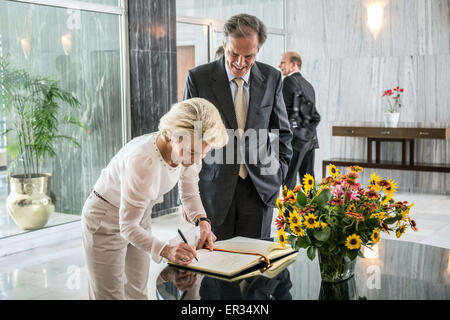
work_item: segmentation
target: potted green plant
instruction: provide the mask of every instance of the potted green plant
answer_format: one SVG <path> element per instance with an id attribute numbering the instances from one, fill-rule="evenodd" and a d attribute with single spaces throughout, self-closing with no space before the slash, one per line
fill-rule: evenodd
<path id="1" fill-rule="evenodd" d="M 12 161 L 8 167 L 10 178 L 10 193 L 6 201 L 8 210 L 16 224 L 25 229 L 35 229 L 43 227 L 47 222 L 54 210 L 54 204 L 49 195 L 49 187 L 51 174 L 43 172 L 44 159 L 56 157 L 55 144 L 58 140 L 67 140 L 76 147 L 81 147 L 76 139 L 59 133 L 60 124 L 68 124 L 84 128 L 79 118 L 70 115 L 61 108 L 62 103 L 66 104 L 71 108 L 79 108 L 80 104 L 74 95 L 60 88 L 59 82 L 46 77 L 32 75 L 24 70 L 13 67 L 10 63 L 8 57 L 0 57 L 0 105 L 3 115 L 7 117 L 6 126 L 1 135 L 7 135 L 7 151 Z"/>

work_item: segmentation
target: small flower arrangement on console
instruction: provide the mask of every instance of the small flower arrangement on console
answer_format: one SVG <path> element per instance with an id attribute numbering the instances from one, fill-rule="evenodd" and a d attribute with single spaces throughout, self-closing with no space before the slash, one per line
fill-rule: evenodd
<path id="1" fill-rule="evenodd" d="M 401 97 L 401 93 L 403 93 L 404 89 L 398 86 L 392 89 L 388 89 L 384 91 L 382 97 L 386 97 L 388 104 L 387 112 L 394 113 L 399 112 L 402 106 Z"/>

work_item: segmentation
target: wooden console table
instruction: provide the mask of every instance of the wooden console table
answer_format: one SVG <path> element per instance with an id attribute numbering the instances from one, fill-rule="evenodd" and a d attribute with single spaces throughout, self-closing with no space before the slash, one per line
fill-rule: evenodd
<path id="1" fill-rule="evenodd" d="M 450 128 L 399 128 L 377 127 L 355 126 L 332 126 L 332 136 L 339 136 L 362 137 L 367 138 L 367 160 L 355 159 L 344 159 L 338 158 L 326 159 L 322 161 L 322 177 L 326 177 L 326 168 L 331 163 L 337 166 L 347 166 L 356 165 L 362 167 L 401 170 L 439 172 L 450 173 L 450 163 L 442 164 L 416 163 L 414 159 L 414 139 L 450 139 Z M 397 142 L 402 142 L 402 162 L 384 161 L 380 161 L 380 143 L 384 141 Z M 375 143 L 375 162 L 373 158 L 373 143 Z M 409 143 L 409 161 L 407 160 L 408 156 L 407 147 Z"/>

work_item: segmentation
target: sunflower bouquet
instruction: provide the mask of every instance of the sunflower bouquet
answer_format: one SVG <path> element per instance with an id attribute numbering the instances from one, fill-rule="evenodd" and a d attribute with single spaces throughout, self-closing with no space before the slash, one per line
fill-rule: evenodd
<path id="1" fill-rule="evenodd" d="M 362 255 L 361 250 L 363 246 L 370 248 L 380 240 L 380 232 L 394 232 L 398 238 L 410 227 L 417 232 L 416 222 L 410 218 L 410 208 L 414 205 L 404 201 L 396 202 L 393 198 L 397 189 L 396 181 L 382 179 L 373 173 L 367 186 L 363 187 L 357 181 L 363 168 L 356 166 L 351 166 L 345 175 L 340 174 L 336 166 L 329 164 L 329 175 L 316 185 L 312 175 L 306 174 L 302 180 L 303 184 L 296 186 L 293 190 L 283 189 L 281 197 L 277 198 L 278 215 L 275 221 L 278 232 L 278 242 L 283 246 L 289 242 L 294 249 L 306 248 L 308 258 L 313 261 L 318 251 L 322 277 L 331 281 L 343 280 L 346 266 L 354 264 L 357 255 Z"/>

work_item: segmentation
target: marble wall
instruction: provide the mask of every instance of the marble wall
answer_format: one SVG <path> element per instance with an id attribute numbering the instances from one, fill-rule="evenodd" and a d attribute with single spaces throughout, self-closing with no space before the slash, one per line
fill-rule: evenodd
<path id="1" fill-rule="evenodd" d="M 374 1 L 356 0 L 286 0 L 286 16 L 287 30 L 286 49 L 299 52 L 303 60 L 302 75 L 311 82 L 316 91 L 317 107 L 322 117 L 318 130 L 320 147 L 316 154 L 316 177 L 321 176 L 321 161 L 331 157 L 366 158 L 367 146 L 364 138 L 331 137 L 332 125 L 360 122 L 382 122 L 382 113 L 385 102 L 381 97 L 384 90 L 398 85 L 405 88 L 403 101 L 404 105 L 400 118 L 400 122 L 417 122 L 424 127 L 450 126 L 450 0 L 387 0 L 379 1 L 384 7 L 384 20 L 378 35 L 374 38 L 367 26 L 367 7 Z M 405 171 L 377 170 L 379 176 L 396 179 L 400 190 L 450 194 L 450 174 Z M 416 140 L 415 155 L 417 162 L 450 163 L 450 141 L 428 140 Z M 387 143 L 382 148 L 381 158 L 388 160 L 401 160 L 401 144 Z M 365 183 L 373 170 L 367 169 L 360 179 Z"/>
<path id="2" fill-rule="evenodd" d="M 177 78 L 176 55 L 176 15 L 175 0 L 133 0 L 128 2 L 130 79 L 131 95 L 131 133 L 133 137 L 158 130 L 159 119 L 169 110 L 171 105 L 177 101 Z M 177 205 L 177 191 L 176 189 L 165 195 L 163 204 L 157 205 L 153 210 L 153 215 L 165 212 Z"/>

